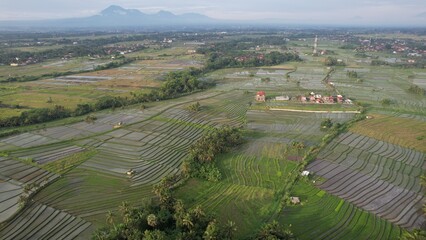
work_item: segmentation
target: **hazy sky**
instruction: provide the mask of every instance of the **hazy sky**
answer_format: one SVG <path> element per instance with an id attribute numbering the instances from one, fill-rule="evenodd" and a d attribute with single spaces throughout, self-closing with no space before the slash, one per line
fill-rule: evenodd
<path id="1" fill-rule="evenodd" d="M 167 0 L 48 0 L 0 0 L 0 20 L 18 20 L 64 18 L 87 16 L 93 15 L 112 4 L 119 5 L 125 8 L 139 9 L 143 12 L 152 13 L 161 10 L 167 10 L 177 14 L 191 12 L 201 13 L 217 19 L 247 20 L 264 19 L 282 19 L 287 22 L 298 23 L 313 23 L 324 24 L 336 23 L 340 24 L 375 25 L 387 24 L 400 25 L 419 25 L 426 26 L 426 0 L 264 0 L 260 1 L 246 0 Z"/>

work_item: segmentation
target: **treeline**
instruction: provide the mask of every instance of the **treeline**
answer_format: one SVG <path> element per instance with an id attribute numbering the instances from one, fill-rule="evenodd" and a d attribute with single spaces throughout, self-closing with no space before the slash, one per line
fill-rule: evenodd
<path id="1" fill-rule="evenodd" d="M 266 45 L 285 46 L 286 42 L 285 43 L 284 37 L 274 36 L 269 37 L 251 38 L 241 38 L 241 39 L 222 42 L 218 42 L 213 45 L 208 46 L 197 49 L 197 52 L 204 54 L 208 54 L 217 52 L 226 53 L 239 53 L 246 50 L 249 50 L 258 46 Z"/>
<path id="2" fill-rule="evenodd" d="M 426 65 L 426 59 L 417 59 L 415 63 L 402 62 L 400 63 L 390 63 L 382 60 L 376 59 L 375 59 L 371 61 L 371 65 L 374 66 L 388 66 L 406 69 L 409 68 L 415 68 L 424 69 Z"/>
<path id="3" fill-rule="evenodd" d="M 276 65 L 290 61 L 301 61 L 300 57 L 295 53 L 285 52 L 287 53 L 281 53 L 277 51 L 275 51 L 268 53 L 264 54 L 250 53 L 246 53 L 230 55 L 226 55 L 221 53 L 212 53 L 208 55 L 208 59 L 205 66 L 206 70 L 210 71 L 225 68 L 231 68 L 252 67 L 269 66 Z"/>
<path id="4" fill-rule="evenodd" d="M 20 116 L 16 116 L 0 120 L 0 127 L 9 127 L 22 126 L 45 122 L 57 119 L 69 117 L 71 116 L 71 110 L 66 109 L 62 106 L 56 106 L 52 109 L 48 108 L 43 108 L 33 109 L 21 113 Z"/>
<path id="5" fill-rule="evenodd" d="M 54 40 L 48 39 L 50 45 L 66 45 L 56 49 L 50 49 L 38 52 L 31 52 L 15 50 L 11 50 L 6 48 L 0 49 L 0 64 L 9 64 L 12 62 L 17 62 L 16 58 L 23 60 L 31 58 L 40 62 L 49 59 L 61 58 L 67 55 L 71 55 L 74 57 L 81 57 L 91 55 L 97 55 L 102 56 L 107 55 L 108 48 L 105 48 L 105 45 L 132 41 L 140 41 L 154 37 L 155 39 L 160 38 L 157 36 L 147 36 L 137 35 L 133 36 L 127 36 L 121 37 L 115 36 L 108 38 L 89 39 L 69 38 L 63 38 Z M 145 47 L 139 44 L 137 47 L 133 46 L 133 50 L 136 51 L 144 49 Z M 31 41 L 33 46 L 39 46 L 36 42 L 40 40 L 35 39 Z M 74 41 L 78 43 L 77 45 L 73 45 Z M 11 43 L 10 45 L 16 47 L 15 44 Z"/>
<path id="6" fill-rule="evenodd" d="M 324 65 L 327 66 L 345 66 L 345 63 L 341 60 L 337 59 L 333 57 L 328 57 L 324 59 Z"/>
<path id="7" fill-rule="evenodd" d="M 210 71 L 224 68 L 251 67 L 268 66 L 280 64 L 289 61 L 300 61 L 301 59 L 297 54 L 288 52 L 283 53 L 276 51 L 268 53 L 258 53 L 254 50 L 257 46 L 270 45 L 278 46 L 282 49 L 286 49 L 284 37 L 276 36 L 271 37 L 249 38 L 244 38 L 236 40 L 215 43 L 214 45 L 198 48 L 196 52 L 209 56 L 205 66 L 206 71 Z"/>
<path id="8" fill-rule="evenodd" d="M 203 137 L 190 146 L 189 151 L 189 155 L 182 165 L 182 173 L 187 177 L 195 177 L 205 179 L 209 181 L 219 181 L 221 178 L 221 171 L 216 167 L 215 158 L 218 154 L 226 152 L 232 148 L 242 143 L 242 136 L 239 129 L 226 126 L 220 128 L 207 132 Z"/>
<path id="9" fill-rule="evenodd" d="M 234 233 L 236 229 L 235 223 L 230 221 L 225 225 L 220 224 L 212 215 L 207 214 L 199 205 L 192 209 L 186 209 L 182 201 L 174 198 L 171 188 L 176 181 L 173 177 L 166 177 L 158 185 L 154 186 L 154 192 L 159 200 L 159 205 L 152 203 L 145 204 L 141 207 L 131 208 L 125 201 L 118 207 L 123 222 L 116 224 L 114 221 L 115 217 L 112 212 L 108 212 L 107 219 L 109 226 L 96 230 L 92 236 L 92 239 L 107 240 L 113 240 L 120 239 L 124 240 L 129 239 L 162 240 L 171 239 L 233 239 Z"/>
<path id="10" fill-rule="evenodd" d="M 20 116 L 16 116 L 0 120 L 0 127 L 11 127 L 24 126 L 39 123 L 75 116 L 80 116 L 92 112 L 112 108 L 112 109 L 122 107 L 133 104 L 163 100 L 177 97 L 181 95 L 209 87 L 212 83 L 203 82 L 199 81 L 198 78 L 202 72 L 194 68 L 179 72 L 172 72 L 168 74 L 165 81 L 162 85 L 159 90 L 154 90 L 149 93 L 137 94 L 133 94 L 132 97 L 124 97 L 104 96 L 100 98 L 93 104 L 78 104 L 75 110 L 66 109 L 62 106 L 56 106 L 53 108 L 45 108 L 33 109 L 28 111 L 22 112 Z"/>

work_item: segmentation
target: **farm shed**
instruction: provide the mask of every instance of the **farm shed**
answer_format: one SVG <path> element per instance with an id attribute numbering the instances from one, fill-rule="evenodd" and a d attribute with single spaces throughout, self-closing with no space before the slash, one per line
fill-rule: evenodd
<path id="1" fill-rule="evenodd" d="M 300 204 L 300 200 L 299 197 L 290 197 L 290 201 L 294 204 L 297 205 L 295 204 Z"/>

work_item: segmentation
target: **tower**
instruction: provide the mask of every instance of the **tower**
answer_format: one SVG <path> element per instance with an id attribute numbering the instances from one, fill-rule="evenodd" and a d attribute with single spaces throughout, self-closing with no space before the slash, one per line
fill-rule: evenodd
<path id="1" fill-rule="evenodd" d="M 313 55 L 317 55 L 318 40 L 318 39 L 316 34 L 314 42 L 314 46 Z"/>

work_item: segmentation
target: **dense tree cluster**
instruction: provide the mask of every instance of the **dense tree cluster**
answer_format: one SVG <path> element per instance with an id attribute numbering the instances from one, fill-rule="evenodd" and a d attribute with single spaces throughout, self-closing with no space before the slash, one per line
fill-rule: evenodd
<path id="1" fill-rule="evenodd" d="M 409 89 L 408 90 L 409 92 L 419 95 L 426 95 L 426 90 L 416 85 L 411 85 Z"/>
<path id="2" fill-rule="evenodd" d="M 276 36 L 268 36 L 270 37 L 251 38 L 247 37 L 236 40 L 226 41 L 222 42 L 218 42 L 213 45 L 208 46 L 200 48 L 197 50 L 199 53 L 206 54 L 217 52 L 233 54 L 236 53 L 240 53 L 245 50 L 249 50 L 254 48 L 258 46 L 267 45 L 272 45 L 284 47 L 286 43 L 284 37 Z"/>
<path id="3" fill-rule="evenodd" d="M 33 109 L 23 112 L 22 112 L 20 116 L 16 116 L 0 120 L 0 127 L 6 127 L 23 126 L 50 121 L 56 119 L 65 118 L 71 116 L 71 110 L 66 109 L 62 106 L 56 106 L 53 108 L 43 108 Z"/>
<path id="4" fill-rule="evenodd" d="M 259 232 L 255 238 L 257 240 L 287 240 L 296 239 L 292 232 L 288 229 L 286 229 L 282 226 L 276 221 L 272 222 L 264 225 Z"/>
<path id="5" fill-rule="evenodd" d="M 242 136 L 239 129 L 226 126 L 224 127 L 207 132 L 203 137 L 190 146 L 189 153 L 189 157 L 185 161 L 182 167 L 183 173 L 184 174 L 191 177 L 197 177 L 212 181 L 219 181 L 221 178 L 221 173 L 215 164 L 214 160 L 217 155 L 228 151 L 232 148 L 242 143 Z"/>
<path id="6" fill-rule="evenodd" d="M 352 70 L 350 71 L 349 69 L 346 74 L 349 78 L 357 78 L 358 76 L 357 72 Z"/>
<path id="7" fill-rule="evenodd" d="M 339 60 L 333 57 L 328 57 L 324 59 L 324 65 L 327 66 L 343 66 L 346 64 L 342 61 L 339 61 Z"/>
<path id="8" fill-rule="evenodd" d="M 221 225 L 215 218 L 208 214 L 199 206 L 190 209 L 186 209 L 182 201 L 175 199 L 172 195 L 171 188 L 176 179 L 173 177 L 167 177 L 154 187 L 154 192 L 160 200 L 160 204 L 146 204 L 140 207 L 132 208 L 124 201 L 119 207 L 122 222 L 118 224 L 114 223 L 114 214 L 109 212 L 106 219 L 110 226 L 99 229 L 94 233 L 92 238 L 105 240 L 109 239 L 114 240 L 138 239 L 155 240 L 180 239 L 184 240 L 197 239 L 232 239 L 236 228 L 234 223 L 229 221 L 226 225 Z"/>
<path id="9" fill-rule="evenodd" d="M 167 74 L 166 80 L 162 85 L 160 89 L 159 96 L 163 99 L 172 98 L 177 96 L 183 93 L 187 93 L 192 92 L 196 90 L 203 89 L 206 87 L 203 83 L 198 80 L 198 77 L 202 74 L 201 70 L 193 68 L 188 69 L 190 70 L 175 72 L 171 72 Z"/>
<path id="10" fill-rule="evenodd" d="M 333 125 L 333 124 L 331 120 L 331 119 L 328 118 L 326 119 L 321 122 L 321 129 L 328 129 L 332 127 Z"/>
<path id="11" fill-rule="evenodd" d="M 200 103 L 198 102 L 195 103 L 190 105 L 186 108 L 190 111 L 195 112 L 196 112 L 200 111 L 201 107 Z"/>
<path id="12" fill-rule="evenodd" d="M 252 53 L 234 54 L 232 55 L 220 53 L 210 53 L 205 66 L 206 70 L 215 70 L 225 68 L 253 67 L 268 66 L 280 64 L 289 61 L 301 61 L 300 57 L 296 54 L 291 52 L 281 53 L 277 51 L 274 51 L 269 53 L 263 54 Z"/>
<path id="13" fill-rule="evenodd" d="M 297 54 L 289 52 L 282 53 L 278 51 L 273 51 L 269 53 L 259 53 L 255 51 L 255 47 L 266 45 L 268 46 L 273 45 L 278 46 L 282 49 L 286 49 L 285 44 L 286 43 L 283 37 L 275 36 L 271 37 L 251 38 L 242 38 L 242 39 L 216 43 L 213 45 L 200 48 L 196 51 L 209 57 L 204 68 L 208 71 L 225 68 L 240 67 L 252 67 L 276 65 L 289 61 L 299 61 L 301 60 Z"/>

